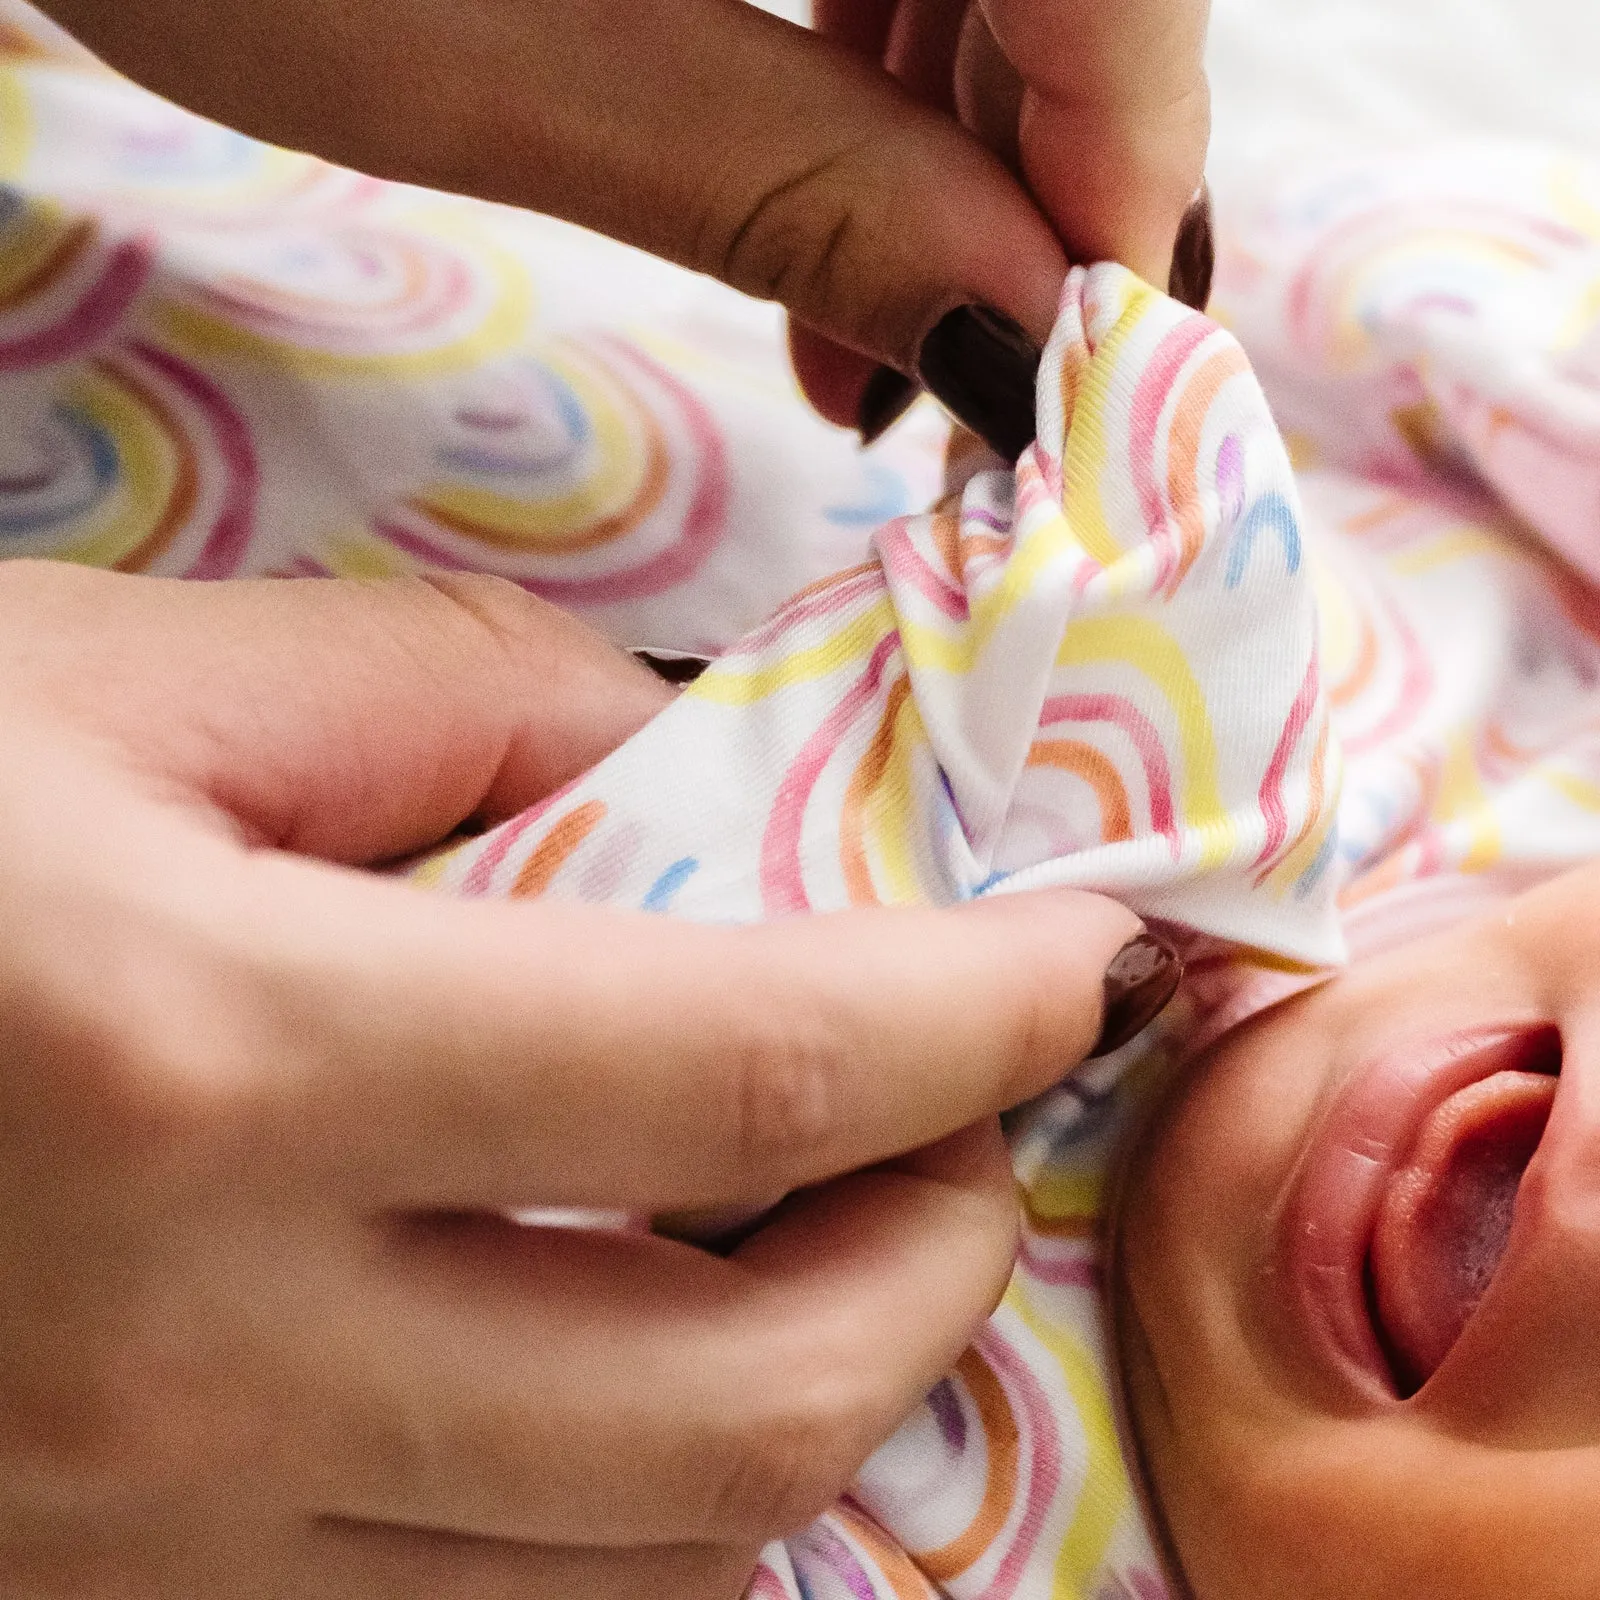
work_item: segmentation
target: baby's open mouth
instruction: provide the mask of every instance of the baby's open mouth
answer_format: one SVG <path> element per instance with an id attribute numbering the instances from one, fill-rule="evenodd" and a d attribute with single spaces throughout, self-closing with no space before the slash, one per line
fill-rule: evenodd
<path id="1" fill-rule="evenodd" d="M 1404 1398 L 1416 1393 L 1445 1361 L 1487 1290 L 1508 1247 L 1518 1190 L 1549 1122 L 1561 1065 L 1561 1035 L 1550 1025 L 1459 1035 L 1372 1061 L 1352 1075 L 1313 1134 L 1283 1217 L 1282 1258 L 1306 1329 L 1338 1370 L 1372 1395 Z"/>
<path id="2" fill-rule="evenodd" d="M 1494 1071 L 1452 1092 L 1424 1118 L 1411 1148 L 1385 1185 L 1367 1257 L 1367 1288 L 1374 1325 L 1402 1395 L 1415 1392 L 1443 1362 L 1483 1296 L 1506 1250 L 1519 1185 L 1548 1124 L 1560 1066 L 1560 1040 L 1554 1030 L 1544 1030 L 1526 1041 L 1526 1060 Z"/>

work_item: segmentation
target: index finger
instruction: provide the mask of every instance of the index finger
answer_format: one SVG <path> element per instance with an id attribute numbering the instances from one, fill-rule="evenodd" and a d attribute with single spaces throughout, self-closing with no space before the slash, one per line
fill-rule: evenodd
<path id="1" fill-rule="evenodd" d="M 1211 115 L 1203 60 L 1209 0 L 981 0 L 983 13 L 1001 48 L 1024 79 L 1018 143 L 1022 166 L 1031 190 L 1075 260 L 1119 259 L 1156 285 L 1165 285 L 1179 223 L 1201 184 Z"/>
<path id="2" fill-rule="evenodd" d="M 572 905 L 436 901 L 407 885 L 368 881 L 308 862 L 265 858 L 260 870 L 278 875 L 256 984 L 288 1064 L 262 1086 L 267 1110 L 295 1132 L 283 1145 L 369 1206 L 487 1208 L 564 1205 L 658 1211 L 768 1202 L 791 1189 L 920 1147 L 1043 1090 L 1088 1054 L 1102 1028 L 1107 967 L 1142 926 L 1131 912 L 1101 897 L 1066 890 L 1004 896 L 955 911 L 886 909 L 832 913 L 734 930 Z"/>

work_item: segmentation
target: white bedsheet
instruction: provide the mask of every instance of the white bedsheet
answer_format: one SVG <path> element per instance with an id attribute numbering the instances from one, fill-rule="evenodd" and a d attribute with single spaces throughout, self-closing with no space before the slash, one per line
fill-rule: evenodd
<path id="1" fill-rule="evenodd" d="M 1261 158 L 1343 142 L 1370 144 L 1456 133 L 1537 137 L 1600 151 L 1600 5 L 1591 0 L 1214 0 L 1210 53 L 1215 119 L 1211 170 L 1224 185 Z M 769 0 L 770 8 L 797 20 L 807 14 L 807 0 Z"/>
<path id="2" fill-rule="evenodd" d="M 1393 143 L 1453 133 L 1534 137 L 1600 151 L 1600 7 L 1589 0 L 1214 0 L 1210 56 L 1214 93 L 1213 175 L 1224 186 L 1258 160 L 1291 155 L 1308 145 Z"/>

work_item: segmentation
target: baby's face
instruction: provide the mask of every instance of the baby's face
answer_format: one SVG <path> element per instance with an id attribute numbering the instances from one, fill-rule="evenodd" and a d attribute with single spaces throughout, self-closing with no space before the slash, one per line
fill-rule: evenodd
<path id="1" fill-rule="evenodd" d="M 1128 1173 L 1114 1269 L 1117 1326 L 1132 1419 L 1161 1521 L 1198 1600 L 1594 1600 L 1600 1586 L 1600 867 L 1590 865 L 1517 899 L 1505 913 L 1373 959 L 1238 1031 L 1190 1072 L 1146 1135 Z"/>

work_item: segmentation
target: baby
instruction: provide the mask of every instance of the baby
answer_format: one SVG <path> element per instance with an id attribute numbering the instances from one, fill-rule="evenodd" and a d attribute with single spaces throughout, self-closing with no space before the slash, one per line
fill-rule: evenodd
<path id="1" fill-rule="evenodd" d="M 1029 1221 L 1015 1282 L 991 1328 L 833 1514 L 767 1555 L 757 1594 L 1159 1595 L 1167 1578 L 1206 1600 L 1288 1596 L 1588 1596 L 1600 1589 L 1600 1560 L 1574 1531 L 1600 1482 L 1579 1450 L 1595 1427 L 1585 1274 L 1600 1231 L 1586 1216 L 1584 1029 L 1586 971 L 1600 973 L 1599 868 L 1556 874 L 1600 853 L 1600 611 L 1569 561 L 1600 564 L 1600 422 L 1586 337 L 1600 258 L 1593 231 L 1528 206 L 1529 192 L 1583 194 L 1574 176 L 1526 157 L 1443 164 L 1427 157 L 1375 171 L 1329 173 L 1244 224 L 1221 285 L 1303 466 L 1298 483 L 1237 343 L 1112 266 L 1075 271 L 1039 375 L 1039 441 L 1012 474 L 963 452 L 941 507 L 880 528 L 871 560 L 807 590 L 720 659 L 655 725 L 553 802 L 421 868 L 422 880 L 462 893 L 560 893 L 704 918 L 745 920 L 875 901 L 954 900 L 1054 883 L 1111 892 L 1166 930 L 1190 960 L 1185 992 L 1152 1041 L 1078 1074 L 1013 1128 Z M 1116 1362 L 1106 1352 L 1094 1221 L 1105 1171 L 1162 1053 L 1175 1065 L 1121 1175 L 1109 1279 Z M 1362 960 L 1328 983 L 1348 936 Z"/>
<path id="2" fill-rule="evenodd" d="M 250 145 L 41 46 L 0 43 L 29 126 L 83 128 L 65 165 L 19 151 L 7 217 L 17 327 L 71 330 L 48 366 L 0 375 L 29 454 L 5 491 L 9 536 L 30 552 L 193 576 L 479 567 L 531 585 L 632 644 L 733 647 L 640 737 L 551 803 L 416 869 L 420 882 L 463 894 L 551 894 L 700 918 L 749 919 L 880 901 L 952 901 L 1058 882 L 1117 895 L 1184 949 L 1189 978 L 1157 1030 L 1010 1119 L 1026 1224 L 1013 1284 L 989 1326 L 836 1508 L 767 1552 L 751 1591 L 762 1600 L 1153 1600 L 1186 1587 L 1202 1600 L 1600 1594 L 1593 1537 L 1595 1394 L 1584 1151 L 1591 1042 L 1584 971 L 1600 964 L 1591 861 L 1600 855 L 1600 337 L 1600 179 L 1543 157 L 1483 153 L 1329 172 L 1225 223 L 1219 311 L 1237 339 L 1108 266 L 1074 274 L 1039 381 L 1039 441 L 1013 472 L 957 441 L 945 500 L 923 517 L 917 419 L 865 456 L 794 403 L 761 312 L 541 219 L 424 197 Z M 752 632 L 780 597 L 831 571 Z"/>
<path id="3" fill-rule="evenodd" d="M 1600 1494 L 1600 1359 L 1600 1104 L 1593 1061 L 1600 1044 L 1600 866 L 1558 869 L 1595 852 L 1596 614 L 1589 582 L 1600 568 L 1600 420 L 1593 311 L 1579 309 L 1600 268 L 1591 179 L 1555 161 L 1487 152 L 1328 175 L 1249 223 L 1228 277 L 1251 301 L 1239 322 L 1286 423 L 1311 432 L 1321 453 L 1387 481 L 1368 506 L 1338 471 L 1305 476 L 1308 506 L 1363 544 L 1396 640 L 1417 636 L 1410 697 L 1387 725 L 1355 711 L 1364 645 L 1330 691 L 1350 768 L 1340 822 L 1352 875 L 1343 896 L 1356 963 L 1333 981 L 1247 1023 L 1178 1073 L 1123 1171 L 1109 1280 L 1131 1434 L 1168 1564 L 1197 1597 L 1581 1597 L 1600 1593 L 1600 1547 L 1591 1534 Z M 1409 764 L 1414 793 L 1391 815 L 1381 770 L 1385 762 Z M 1499 604 L 1467 601 L 1473 566 L 1499 572 Z M 1548 562 L 1540 539 L 1578 570 Z"/>
<path id="4" fill-rule="evenodd" d="M 1239 1029 L 1181 1078 L 1126 1171 L 1112 1272 L 1117 1345 L 1150 1508 L 1172 1566 L 1204 1600 L 1373 1600 L 1393 1596 L 1472 1600 L 1521 1595 L 1577 1600 L 1600 1593 L 1600 1546 L 1593 1533 L 1600 1492 L 1600 1116 L 1600 867 L 1590 865 L 1509 901 L 1504 909 L 1384 954 Z"/>

